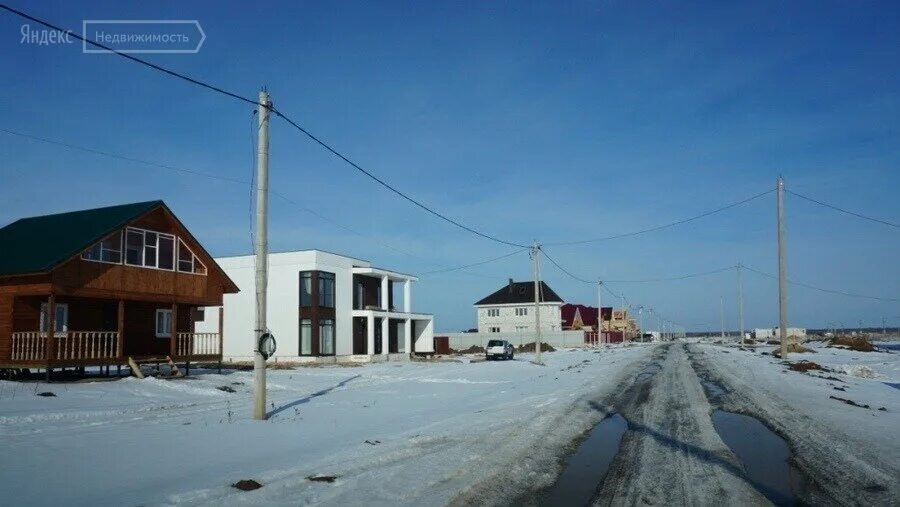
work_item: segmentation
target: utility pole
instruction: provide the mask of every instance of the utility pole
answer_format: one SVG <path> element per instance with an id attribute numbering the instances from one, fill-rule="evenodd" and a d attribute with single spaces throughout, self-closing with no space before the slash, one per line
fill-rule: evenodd
<path id="1" fill-rule="evenodd" d="M 534 360 L 535 364 L 542 364 L 541 359 L 541 343 L 540 310 L 540 282 L 539 257 L 540 245 L 535 241 L 532 247 L 532 253 L 534 280 L 534 299 L 535 321 L 535 356 Z"/>
<path id="2" fill-rule="evenodd" d="M 786 271 L 785 246 L 784 207 L 784 180 L 780 175 L 777 180 L 777 196 L 776 200 L 777 214 L 777 240 L 778 262 L 779 318 L 779 334 L 781 345 L 781 360 L 787 359 L 788 350 L 787 335 L 787 294 Z"/>
<path id="3" fill-rule="evenodd" d="M 602 281 L 598 281 L 598 314 L 597 333 L 597 342 L 598 348 L 603 337 L 602 314 Z"/>
<path id="4" fill-rule="evenodd" d="M 737 278 L 738 300 L 738 308 L 740 340 L 739 343 L 743 345 L 745 340 L 744 319 L 744 313 L 742 291 L 742 264 L 738 262 L 737 269 Z"/>
<path id="5" fill-rule="evenodd" d="M 268 255 L 267 227 L 268 185 L 268 163 L 269 141 L 268 135 L 270 104 L 268 93 L 263 89 L 259 94 L 259 106 L 258 110 L 259 126 L 257 155 L 256 196 L 255 266 L 256 312 L 256 349 L 254 353 L 254 364 L 253 417 L 257 420 L 266 420 L 266 359 L 260 349 L 260 339 L 267 331 L 266 319 L 267 299 Z"/>
<path id="6" fill-rule="evenodd" d="M 721 330 L 721 338 L 724 342 L 725 334 L 725 302 L 724 297 L 720 297 L 720 302 Z"/>

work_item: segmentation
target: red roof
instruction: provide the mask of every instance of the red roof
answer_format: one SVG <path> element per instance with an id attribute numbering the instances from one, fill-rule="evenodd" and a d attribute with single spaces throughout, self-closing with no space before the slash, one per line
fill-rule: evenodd
<path id="1" fill-rule="evenodd" d="M 589 326 L 596 330 L 597 328 L 597 308 L 585 305 L 566 303 L 561 308 L 563 329 L 571 329 L 576 313 L 580 315 L 581 321 L 583 326 L 587 327 Z M 612 308 L 604 306 L 603 311 L 604 320 L 611 320 Z"/>

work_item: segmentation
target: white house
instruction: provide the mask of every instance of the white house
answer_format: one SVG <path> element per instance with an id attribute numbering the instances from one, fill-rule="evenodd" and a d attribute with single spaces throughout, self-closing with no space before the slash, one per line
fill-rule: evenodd
<path id="1" fill-rule="evenodd" d="M 509 278 L 509 283 L 488 296 L 475 303 L 476 315 L 479 333 L 495 333 L 534 332 L 535 318 L 534 314 L 535 308 L 534 282 L 515 282 Z M 541 329 L 549 331 L 560 331 L 562 327 L 561 307 L 564 302 L 543 280 L 540 284 L 542 297 L 539 304 Z"/>
<path id="2" fill-rule="evenodd" d="M 278 342 L 274 360 L 333 362 L 342 360 L 405 359 L 413 353 L 433 353 L 433 315 L 413 312 L 411 286 L 417 277 L 374 267 L 367 261 L 317 250 L 304 250 L 270 254 L 267 299 L 267 326 Z M 224 299 L 224 322 L 223 355 L 225 361 L 252 360 L 255 343 L 255 257 L 243 256 L 217 258 L 216 262 L 240 288 L 240 293 L 227 295 Z M 196 332 L 216 329 L 220 307 L 204 310 L 204 320 L 196 323 Z"/>

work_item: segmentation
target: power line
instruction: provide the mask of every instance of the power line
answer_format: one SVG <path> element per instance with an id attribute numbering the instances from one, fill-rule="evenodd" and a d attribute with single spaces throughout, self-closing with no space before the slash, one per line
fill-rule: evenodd
<path id="1" fill-rule="evenodd" d="M 563 267 L 555 260 L 541 247 L 541 250 L 546 258 L 555 266 L 561 271 L 570 277 L 577 281 L 587 284 L 592 285 L 598 283 L 598 280 L 590 281 L 577 276 L 572 273 Z"/>
<path id="2" fill-rule="evenodd" d="M 399 190 L 360 166 L 313 134 L 286 115 L 269 105 L 270 111 L 284 120 L 319 145 L 363 174 L 407 201 L 427 212 L 453 225 L 483 238 L 503 244 L 523 248 L 527 246 L 498 238 L 465 225 L 437 211 Z M 204 88 L 253 105 L 258 107 L 258 101 L 237 94 L 178 72 L 173 71 L 145 60 L 115 50 L 107 46 L 85 38 L 79 35 L 10 7 L 0 4 L 0 8 L 47 27 L 60 32 L 65 32 L 79 40 L 123 57 L 127 59 Z"/>
<path id="3" fill-rule="evenodd" d="M 137 158 L 41 137 L 0 127 L 0 131 L 15 136 L 83 152 L 158 168 L 210 179 L 225 181 L 242 185 L 247 185 L 248 181 L 193 170 L 162 163 L 144 160 Z M 270 190 L 271 194 L 294 206 L 298 209 L 351 234 L 368 239 L 369 237 L 351 228 L 333 220 L 305 206 L 283 194 L 274 190 Z M 387 243 L 375 241 L 380 246 L 398 253 L 419 259 L 436 266 L 441 265 L 423 257 L 397 248 Z M 252 149 L 251 159 L 250 200 L 252 205 L 253 181 L 255 174 L 255 149 Z M 471 272 L 464 272 L 464 274 L 489 278 L 504 278 L 500 276 L 494 276 Z M 257 128 L 253 123 L 251 117 L 251 146 L 253 142 L 253 136 Z M 467 266 L 446 268 L 451 271 L 466 269 Z M 251 219 L 250 234 L 252 243 L 253 230 Z"/>
<path id="4" fill-rule="evenodd" d="M 591 239 L 565 242 L 547 243 L 546 246 L 565 246 L 586 244 L 596 242 L 635 236 L 668 228 L 694 221 L 750 202 L 766 195 L 774 191 L 774 189 L 770 189 L 733 203 L 694 216 L 669 223 L 637 231 Z"/>
<path id="5" fill-rule="evenodd" d="M 468 268 L 486 264 L 507 258 L 525 251 L 528 249 L 518 249 L 498 257 L 496 257 L 482 261 L 460 266 L 424 272 L 419 275 L 427 275 L 443 273 L 455 271 Z"/>
<path id="6" fill-rule="evenodd" d="M 674 281 L 706 276 L 723 272 L 728 271 L 735 268 L 737 266 L 729 266 L 708 271 L 678 276 L 635 280 L 604 280 L 604 283 L 610 282 L 615 283 L 646 283 L 668 281 Z"/>
<path id="7" fill-rule="evenodd" d="M 875 218 L 841 208 L 806 196 L 790 190 L 786 189 L 786 192 L 805 200 L 827 208 L 859 218 L 889 226 L 896 228 L 900 228 L 898 224 Z"/>
<path id="8" fill-rule="evenodd" d="M 822 292 L 827 293 L 851 297 L 889 302 L 896 302 L 900 301 L 900 298 L 889 298 L 852 293 L 843 291 L 818 287 L 806 283 L 788 279 L 787 282 L 794 285 Z M 777 276 L 743 265 L 741 267 L 759 275 L 773 279 L 777 279 Z"/>
<path id="9" fill-rule="evenodd" d="M 0 128 L 0 132 L 45 143 L 94 154 L 139 164 L 146 165 L 212 179 L 231 182 L 246 185 L 248 181 L 182 168 L 160 163 L 143 160 L 123 155 L 107 152 L 91 148 L 70 144 L 12 130 L 4 128 Z"/>

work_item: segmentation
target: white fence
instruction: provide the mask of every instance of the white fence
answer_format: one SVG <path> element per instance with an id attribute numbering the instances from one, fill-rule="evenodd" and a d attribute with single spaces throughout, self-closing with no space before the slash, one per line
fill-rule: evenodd
<path id="1" fill-rule="evenodd" d="M 448 336 L 450 348 L 458 351 L 474 346 L 485 347 L 489 340 L 508 340 L 513 346 L 517 346 L 536 341 L 534 333 L 435 333 L 435 336 Z M 555 348 L 584 347 L 589 345 L 585 343 L 585 331 L 542 331 L 542 342 L 550 344 Z"/>

